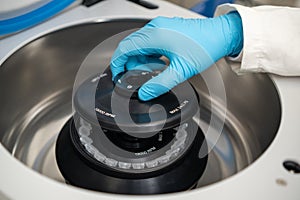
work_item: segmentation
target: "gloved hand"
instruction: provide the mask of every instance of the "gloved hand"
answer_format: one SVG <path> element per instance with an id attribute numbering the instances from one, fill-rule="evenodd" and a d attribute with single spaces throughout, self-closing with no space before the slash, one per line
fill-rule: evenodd
<path id="1" fill-rule="evenodd" d="M 214 18 L 200 19 L 166 18 L 167 17 L 159 17 L 154 19 L 138 31 L 133 33 L 120 42 L 111 60 L 111 69 L 114 79 L 117 75 L 125 70 L 129 70 L 144 67 L 148 68 L 151 70 L 160 68 L 165 69 L 158 75 L 151 79 L 140 88 L 138 94 L 140 99 L 146 101 L 165 93 L 178 84 L 201 72 L 206 69 L 221 58 L 225 56 L 233 56 L 238 54 L 241 50 L 243 46 L 243 32 L 241 19 L 237 11 Z M 165 66 L 160 59 L 162 55 L 168 58 L 170 63 L 166 69 L 162 68 Z"/>

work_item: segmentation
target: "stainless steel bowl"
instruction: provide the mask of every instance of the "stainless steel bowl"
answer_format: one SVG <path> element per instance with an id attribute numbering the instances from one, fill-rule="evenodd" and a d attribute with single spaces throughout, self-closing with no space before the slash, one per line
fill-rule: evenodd
<path id="1" fill-rule="evenodd" d="M 122 31 L 143 26 L 147 22 L 143 20 L 117 20 L 100 23 L 85 24 L 63 29 L 43 36 L 27 44 L 18 50 L 3 63 L 0 69 L 0 88 L 1 94 L 0 103 L 1 107 L 0 118 L 0 141 L 8 150 L 14 156 L 30 168 L 52 179 L 63 182 L 64 181 L 57 167 L 54 152 L 57 135 L 72 113 L 72 90 L 77 71 L 87 55 L 94 47 L 107 38 Z M 220 181 L 239 172 L 257 159 L 268 147 L 275 137 L 280 123 L 281 113 L 281 106 L 277 91 L 271 79 L 266 74 L 249 74 L 238 76 L 232 71 L 225 60 L 219 60 L 218 65 L 225 87 L 227 102 L 211 97 L 204 81 L 200 76 L 194 77 L 191 82 L 199 93 L 201 101 L 201 118 L 195 120 L 205 132 L 213 114 L 218 116 L 219 112 L 213 113 L 209 112 L 212 105 L 216 105 L 220 111 L 226 111 L 226 121 L 220 138 L 209 155 L 207 167 L 197 186 L 199 187 Z M 212 71 L 214 67 L 201 74 L 202 76 L 211 79 L 216 78 Z M 105 56 L 109 59 L 113 52 L 109 50 Z M 214 135 L 207 135 L 208 142 Z"/>

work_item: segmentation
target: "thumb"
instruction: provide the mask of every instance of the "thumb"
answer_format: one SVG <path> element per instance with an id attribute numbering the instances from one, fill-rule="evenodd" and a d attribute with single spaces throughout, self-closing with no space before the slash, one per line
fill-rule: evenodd
<path id="1" fill-rule="evenodd" d="M 175 65 L 171 63 L 170 66 L 165 69 L 165 70 L 155 77 L 154 77 L 148 81 L 139 89 L 138 93 L 139 99 L 143 101 L 147 101 L 157 97 L 167 92 L 180 83 L 188 79 L 190 77 L 184 77 L 182 73 L 180 72 L 181 70 L 178 71 L 176 67 L 173 66 Z"/>

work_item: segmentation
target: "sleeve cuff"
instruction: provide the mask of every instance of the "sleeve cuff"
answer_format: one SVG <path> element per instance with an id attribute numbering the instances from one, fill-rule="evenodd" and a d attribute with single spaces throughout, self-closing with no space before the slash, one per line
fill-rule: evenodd
<path id="1" fill-rule="evenodd" d="M 236 65 L 231 69 L 238 74 L 242 74 L 248 72 L 263 72 L 265 69 L 259 68 L 260 64 L 259 63 L 258 58 L 253 58 L 254 52 L 256 55 L 260 54 L 264 52 L 258 39 L 261 38 L 259 31 L 256 32 L 257 35 L 253 35 L 253 31 L 251 29 L 257 30 L 261 30 L 259 23 L 253 25 L 253 21 L 249 19 L 249 15 L 253 15 L 253 11 L 251 8 L 239 5 L 233 4 L 224 4 L 217 7 L 215 14 L 215 16 L 223 15 L 233 11 L 237 11 L 240 15 L 242 19 L 243 26 L 244 42 L 243 48 L 239 55 L 235 57 L 228 57 L 229 60 L 237 62 L 241 62 L 241 65 Z M 249 45 L 253 40 L 257 41 L 255 45 Z"/>
<path id="2" fill-rule="evenodd" d="M 215 16 L 223 15 L 236 10 L 240 15 L 242 20 L 244 41 L 243 42 L 243 48 L 241 52 L 237 57 L 228 59 L 235 61 L 241 61 L 241 65 L 236 65 L 233 69 L 236 73 L 241 74 L 247 72 L 265 72 L 288 76 L 300 76 L 299 57 L 299 51 L 300 41 L 299 37 L 300 17 L 300 9 L 296 8 L 275 6 L 270 6 L 246 7 L 241 5 L 231 4 L 224 4 L 217 7 L 215 14 Z"/>

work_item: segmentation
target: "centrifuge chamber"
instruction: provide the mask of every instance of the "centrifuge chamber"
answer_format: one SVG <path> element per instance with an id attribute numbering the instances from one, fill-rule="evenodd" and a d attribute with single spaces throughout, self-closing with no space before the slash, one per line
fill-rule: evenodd
<path id="1" fill-rule="evenodd" d="M 239 76 L 231 70 L 231 65 L 237 64 L 221 60 L 216 65 L 202 74 L 191 79 L 190 82 L 196 90 L 200 98 L 201 117 L 192 119 L 202 128 L 208 143 L 213 147 L 208 155 L 208 164 L 195 189 L 183 192 L 144 197 L 137 197 L 104 193 L 86 190 L 66 184 L 58 169 L 54 153 L 57 135 L 72 114 L 72 90 L 77 73 L 84 60 L 97 45 L 110 37 L 123 31 L 141 27 L 156 15 L 195 17 L 200 17 L 193 13 L 163 1 L 152 1 L 160 7 L 156 10 L 150 10 L 125 0 L 120 8 L 120 1 L 106 1 L 88 8 L 80 6 L 36 27 L 2 40 L 0 78 L 1 104 L 0 121 L 0 138 L 1 174 L 0 189 L 5 196 L 14 199 L 62 198 L 83 199 L 117 199 L 152 198 L 161 199 L 204 198 L 217 199 L 221 197 L 248 198 L 259 197 L 296 199 L 295 195 L 299 195 L 299 176 L 291 173 L 283 167 L 283 162 L 287 160 L 299 161 L 299 137 L 300 126 L 297 122 L 297 117 L 300 112 L 300 107 L 297 103 L 300 99 L 300 79 L 279 77 L 266 74 L 246 74 Z M 205 80 L 217 80 L 219 74 L 226 93 L 225 98 L 210 95 L 209 87 L 217 91 L 223 89 L 218 85 L 208 85 Z M 96 66 L 99 58 L 109 60 L 114 51 L 108 49 L 105 54 L 91 56 Z M 224 127 L 218 131 L 216 127 L 224 121 Z M 213 129 L 207 134 L 209 128 Z"/>

